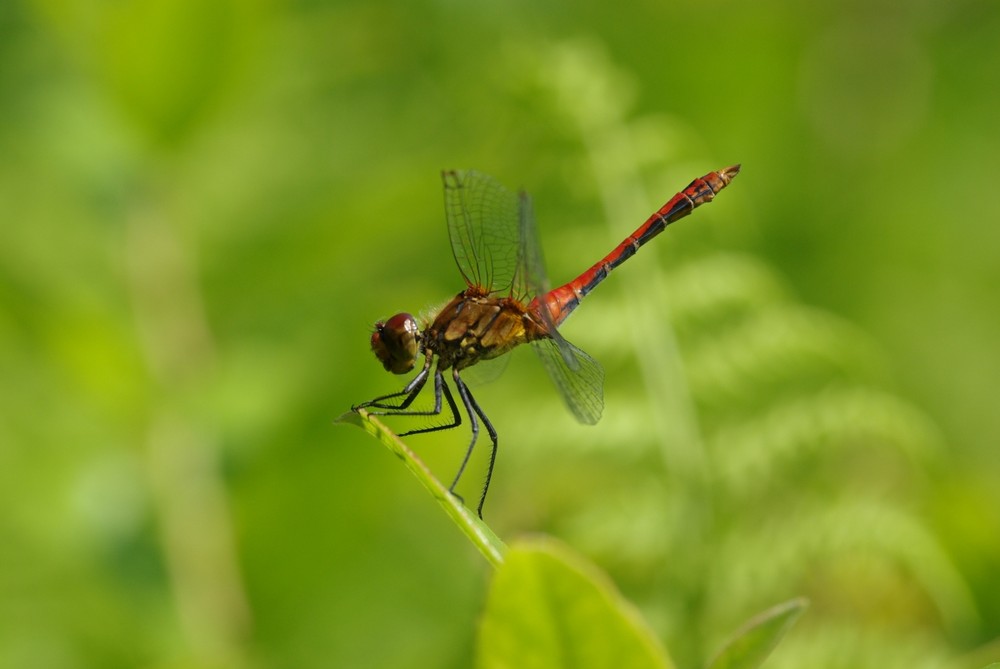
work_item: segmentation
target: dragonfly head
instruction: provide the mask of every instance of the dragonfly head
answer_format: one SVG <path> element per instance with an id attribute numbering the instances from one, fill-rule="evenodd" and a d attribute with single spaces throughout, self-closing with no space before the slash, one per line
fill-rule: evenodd
<path id="1" fill-rule="evenodd" d="M 404 374 L 413 369 L 418 352 L 418 343 L 419 329 L 416 321 L 410 313 L 400 313 L 393 316 L 386 321 L 380 321 L 375 324 L 375 329 L 371 336 L 371 348 L 386 370 L 396 374 Z"/>

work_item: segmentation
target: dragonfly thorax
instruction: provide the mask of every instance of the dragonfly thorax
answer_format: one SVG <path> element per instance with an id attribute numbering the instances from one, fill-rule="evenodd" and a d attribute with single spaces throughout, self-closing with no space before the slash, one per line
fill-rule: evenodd
<path id="1" fill-rule="evenodd" d="M 518 345 L 549 336 L 544 328 L 525 304 L 511 297 L 497 297 L 479 287 L 473 286 L 459 294 L 439 312 L 432 322 L 422 334 L 425 349 L 437 357 L 439 369 L 455 368 L 461 370 L 473 365 L 480 361 L 499 357 Z"/>
<path id="2" fill-rule="evenodd" d="M 386 321 L 379 321 L 375 323 L 375 328 L 370 341 L 372 350 L 387 371 L 397 374 L 405 374 L 413 369 L 418 352 L 420 331 L 416 321 L 412 315 L 404 312 L 394 315 Z"/>

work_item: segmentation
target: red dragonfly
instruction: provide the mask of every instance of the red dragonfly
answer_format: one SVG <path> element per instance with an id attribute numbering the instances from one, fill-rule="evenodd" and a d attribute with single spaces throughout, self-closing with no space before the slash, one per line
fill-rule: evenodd
<path id="1" fill-rule="evenodd" d="M 603 410 L 603 370 L 598 362 L 564 338 L 557 328 L 587 295 L 614 270 L 671 223 L 691 213 L 697 206 L 711 201 L 740 172 L 739 164 L 699 177 L 672 198 L 606 256 L 570 282 L 550 290 L 545 274 L 530 201 L 526 194 L 514 195 L 491 177 L 474 171 L 443 171 L 447 223 L 453 255 L 467 286 L 421 327 L 410 313 L 400 313 L 375 324 L 370 343 L 373 351 L 387 371 L 402 375 L 412 370 L 420 353 L 424 358 L 421 370 L 402 390 L 353 406 L 380 415 L 439 416 L 446 401 L 451 422 L 402 432 L 402 436 L 454 428 L 461 424 L 462 416 L 443 374 L 448 369 L 471 425 L 472 438 L 450 489 L 452 494 L 465 469 L 479 434 L 480 419 L 493 442 L 486 479 L 477 509 L 480 519 L 494 467 L 498 441 L 497 433 L 459 373 L 482 361 L 498 358 L 520 344 L 530 342 L 575 417 L 584 424 L 596 424 Z M 426 410 L 409 409 L 430 377 L 433 366 L 434 407 Z"/>

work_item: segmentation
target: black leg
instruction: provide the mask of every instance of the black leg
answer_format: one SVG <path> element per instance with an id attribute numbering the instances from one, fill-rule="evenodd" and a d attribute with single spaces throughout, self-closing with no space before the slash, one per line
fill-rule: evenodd
<path id="1" fill-rule="evenodd" d="M 373 408 L 372 415 L 435 416 L 442 414 L 443 405 L 442 396 L 447 403 L 451 414 L 451 421 L 445 424 L 415 429 L 400 433 L 400 437 L 449 429 L 462 425 L 462 417 L 451 391 L 440 369 L 434 371 L 434 407 L 430 410 L 408 410 L 410 406 L 425 386 L 430 370 L 432 359 L 428 357 L 423 369 L 401 391 L 377 397 L 371 400 L 354 406 L 353 410 Z M 497 454 L 498 440 L 497 432 L 460 377 L 457 370 L 453 368 L 453 377 L 465 410 L 470 420 L 472 437 L 457 473 L 448 491 L 462 501 L 455 489 L 467 466 L 479 434 L 479 419 L 484 424 L 492 442 L 492 447 L 486 479 L 477 509 L 478 516 L 482 519 L 482 513 L 491 480 Z"/>
<path id="2" fill-rule="evenodd" d="M 435 370 L 434 379 L 434 408 L 429 410 L 408 410 L 409 406 L 419 394 L 425 385 L 430 365 L 430 357 L 428 362 L 420 373 L 401 391 L 378 397 L 366 402 L 353 406 L 352 410 L 374 408 L 371 415 L 388 416 L 436 416 L 442 414 L 442 396 L 447 401 L 452 418 L 450 423 L 415 429 L 399 433 L 399 437 L 454 428 L 461 425 L 461 415 L 440 370 Z M 401 402 L 392 402 L 399 398 L 403 398 Z"/>
<path id="3" fill-rule="evenodd" d="M 482 519 L 482 512 L 493 472 L 497 452 L 498 436 L 496 431 L 474 398 L 466 385 L 461 379 L 456 368 L 453 373 L 453 378 L 469 417 L 472 430 L 472 439 L 454 481 L 449 489 L 454 495 L 454 489 L 465 469 L 470 457 L 478 436 L 479 428 L 476 416 L 481 419 L 489 434 L 492 442 L 492 447 L 487 475 L 477 509 L 478 517 Z"/>
<path id="4" fill-rule="evenodd" d="M 441 397 L 443 380 L 439 371 L 435 373 L 435 407 L 431 410 L 408 411 L 408 408 L 420 393 L 425 385 L 433 359 L 428 355 L 422 370 L 400 391 L 377 397 L 371 400 L 353 406 L 352 410 L 373 408 L 377 410 L 369 412 L 376 415 L 434 416 L 441 414 Z M 447 398 L 452 408 L 453 417 L 458 414 L 451 396 L 447 394 Z M 459 419 L 447 428 L 460 425 Z M 433 429 L 446 429 L 445 426 Z M 408 432 L 400 435 L 411 434 L 415 432 Z M 447 386 L 444 391 L 448 393 Z"/>
<path id="5" fill-rule="evenodd" d="M 422 370 L 400 391 L 377 397 L 371 400 L 352 406 L 352 410 L 372 408 L 404 413 L 407 408 L 419 394 L 425 385 L 430 369 L 431 359 L 428 357 Z M 379 415 L 385 415 L 385 412 L 370 412 Z M 400 402 L 393 402 L 399 398 L 403 398 Z"/>
<path id="6" fill-rule="evenodd" d="M 434 375 L 435 381 L 435 403 L 433 411 L 421 412 L 406 412 L 405 415 L 437 415 L 441 414 L 442 406 L 442 394 L 449 405 L 452 416 L 452 422 L 445 424 L 415 429 L 400 433 L 399 437 L 454 428 L 461 425 L 461 415 L 459 412 L 450 390 L 446 383 L 440 370 L 436 370 Z"/>

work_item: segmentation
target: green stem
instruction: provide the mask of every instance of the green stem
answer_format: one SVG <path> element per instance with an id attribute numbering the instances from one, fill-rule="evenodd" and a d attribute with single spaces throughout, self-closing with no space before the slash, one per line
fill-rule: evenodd
<path id="1" fill-rule="evenodd" d="M 376 418 L 362 409 L 343 414 L 334 422 L 355 424 L 374 436 L 395 455 L 400 458 L 409 470 L 437 501 L 446 513 L 473 544 L 494 567 L 498 567 L 502 564 L 506 546 L 482 520 L 477 517 L 431 473 L 427 467 L 404 442 Z"/>

